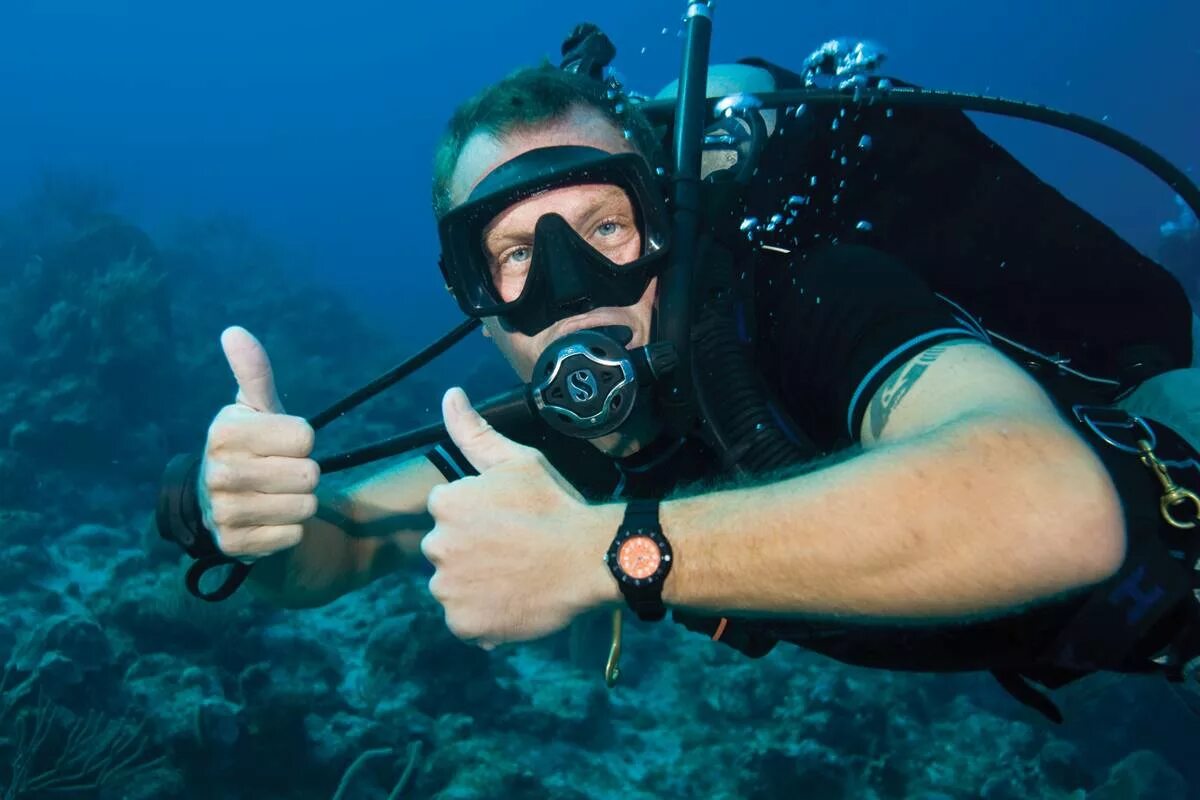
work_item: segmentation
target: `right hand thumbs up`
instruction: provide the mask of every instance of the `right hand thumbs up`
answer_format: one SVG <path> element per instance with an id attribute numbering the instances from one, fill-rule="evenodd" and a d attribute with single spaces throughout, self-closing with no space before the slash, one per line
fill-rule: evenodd
<path id="1" fill-rule="evenodd" d="M 238 386 L 235 402 L 221 409 L 210 425 L 200 475 L 199 500 L 206 527 L 215 534 L 218 547 L 227 555 L 248 563 L 294 546 L 302 540 L 304 522 L 316 514 L 319 467 L 310 457 L 314 444 L 314 431 L 305 419 L 286 415 L 276 391 L 271 363 L 261 343 L 244 328 L 230 327 L 222 333 L 221 344 Z"/>
<path id="2" fill-rule="evenodd" d="M 256 411 L 274 414 L 283 414 L 284 410 L 276 391 L 273 373 L 269 358 L 262 344 L 244 328 L 236 326 L 225 329 L 221 337 L 221 342 L 224 353 L 238 386 L 238 391 L 235 402 Z"/>

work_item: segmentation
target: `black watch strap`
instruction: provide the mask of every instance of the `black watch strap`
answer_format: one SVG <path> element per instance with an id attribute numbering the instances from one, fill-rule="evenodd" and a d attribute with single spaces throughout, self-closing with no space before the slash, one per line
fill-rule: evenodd
<path id="1" fill-rule="evenodd" d="M 660 500 L 634 499 L 628 501 L 622 524 L 622 528 L 632 527 L 637 528 L 651 528 L 662 532 L 659 517 Z"/>
<path id="2" fill-rule="evenodd" d="M 659 519 L 659 500 L 634 499 L 628 502 L 622 523 L 610 547 L 607 559 L 611 570 L 627 603 L 639 619 L 646 621 L 658 621 L 664 619 L 667 610 L 662 598 L 663 585 L 671 567 L 673 556 L 671 548 L 662 531 Z M 618 559 L 622 547 L 628 540 L 640 536 L 649 537 L 657 547 L 660 559 L 658 568 L 652 576 L 639 578 L 627 574 L 621 567 Z"/>

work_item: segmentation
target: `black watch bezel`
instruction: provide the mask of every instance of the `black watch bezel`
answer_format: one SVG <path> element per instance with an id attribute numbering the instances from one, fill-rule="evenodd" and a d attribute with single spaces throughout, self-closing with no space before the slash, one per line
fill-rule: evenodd
<path id="1" fill-rule="evenodd" d="M 672 567 L 674 556 L 672 548 L 664 533 L 658 520 L 658 501 L 633 500 L 627 507 L 625 516 L 605 555 L 606 563 L 628 605 L 640 620 L 651 622 L 662 620 L 666 615 L 667 609 L 662 599 L 663 585 Z M 648 537 L 659 549 L 659 563 L 653 574 L 643 578 L 636 578 L 626 573 L 620 566 L 618 555 L 622 546 L 631 539 L 638 537 Z"/>

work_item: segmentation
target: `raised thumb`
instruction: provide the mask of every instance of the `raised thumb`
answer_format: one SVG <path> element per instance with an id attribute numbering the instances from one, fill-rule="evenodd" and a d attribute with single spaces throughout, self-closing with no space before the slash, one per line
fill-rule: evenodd
<path id="1" fill-rule="evenodd" d="M 455 387 L 447 391 L 443 397 L 442 408 L 445 427 L 451 439 L 478 472 L 483 473 L 500 464 L 518 457 L 527 448 L 508 439 L 498 432 L 472 407 L 466 394 L 461 388 Z"/>
<path id="2" fill-rule="evenodd" d="M 285 413 L 276 391 L 273 373 L 269 358 L 262 344 L 244 328 L 233 326 L 222 332 L 221 341 L 225 356 L 238 384 L 237 403 L 260 412 L 269 413 Z"/>

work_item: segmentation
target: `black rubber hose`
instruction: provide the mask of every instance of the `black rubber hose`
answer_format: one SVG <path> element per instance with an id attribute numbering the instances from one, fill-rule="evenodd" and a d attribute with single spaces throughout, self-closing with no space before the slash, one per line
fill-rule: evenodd
<path id="1" fill-rule="evenodd" d="M 319 430 L 333 420 L 360 405 L 406 377 L 442 354 L 480 325 L 479 319 L 468 319 L 416 354 L 363 387 L 338 401 L 323 411 L 309 418 L 308 422 L 315 430 Z"/>
<path id="2" fill-rule="evenodd" d="M 728 299 L 713 301 L 701 310 L 696 321 L 695 336 L 696 352 L 704 352 L 704 359 L 695 366 L 696 401 L 708 432 L 726 467 L 741 475 L 763 475 L 773 470 L 814 459 L 820 454 L 817 446 L 798 431 L 785 434 L 767 403 L 765 390 L 757 371 L 738 336 L 733 313 Z"/>
<path id="3" fill-rule="evenodd" d="M 897 87 L 892 89 L 862 88 L 852 92 L 827 89 L 802 89 L 754 94 L 755 100 L 766 108 L 781 108 L 805 104 L 812 105 L 855 106 L 862 104 L 883 104 L 900 107 L 952 108 L 964 111 L 975 111 L 1029 120 L 1078 134 L 1119 152 L 1138 163 L 1165 182 L 1200 218 L 1200 189 L 1184 172 L 1158 153 L 1139 141 L 1109 126 L 1083 116 L 1027 102 L 963 93 L 905 87 Z M 646 102 L 639 107 L 654 123 L 669 123 L 674 111 L 670 100 Z M 710 110 L 722 98 L 709 98 Z"/>
<path id="4" fill-rule="evenodd" d="M 447 435 L 444 425 L 439 421 L 360 448 L 318 459 L 321 474 L 329 474 L 405 453 L 437 442 Z M 537 419 L 537 413 L 532 404 L 528 388 L 523 386 L 493 397 L 475 405 L 476 410 L 495 428 L 503 432 L 518 428 Z"/>

